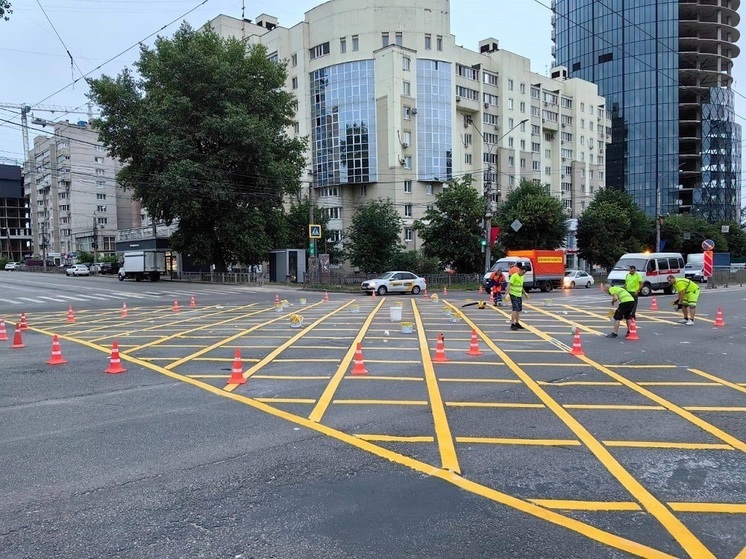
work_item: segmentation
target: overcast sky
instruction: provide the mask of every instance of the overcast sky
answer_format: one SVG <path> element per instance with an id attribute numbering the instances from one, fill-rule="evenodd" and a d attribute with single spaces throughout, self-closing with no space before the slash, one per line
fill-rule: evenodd
<path id="1" fill-rule="evenodd" d="M 54 105 L 75 108 L 85 104 L 87 87 L 83 80 L 71 85 L 83 73 L 96 77 L 103 73 L 115 75 L 138 58 L 137 42 L 152 44 L 154 37 L 146 39 L 151 34 L 172 35 L 181 21 L 187 20 L 195 29 L 220 13 L 241 18 L 242 0 L 13 0 L 13 12 L 10 21 L 0 21 L 0 103 Z M 492 36 L 499 39 L 500 47 L 531 59 L 532 71 L 546 74 L 551 64 L 551 12 L 548 8 L 551 0 L 451 0 L 451 32 L 456 36 L 456 43 L 477 51 L 479 40 Z M 247 18 L 254 19 L 263 12 L 277 17 L 281 25 L 290 27 L 303 20 L 305 11 L 323 2 L 319 0 L 245 0 Z M 0 108 L 0 162 L 23 158 L 21 129 L 2 120 L 19 121 L 17 111 Z M 744 59 L 737 59 L 734 72 L 736 92 L 746 94 L 746 41 L 740 41 Z M 736 113 L 746 115 L 746 98 L 737 95 Z M 54 120 L 55 114 L 36 110 L 33 116 Z M 85 113 L 63 117 L 71 121 L 86 119 Z M 96 68 L 129 47 L 133 48 L 100 68 Z M 76 65 L 73 70 L 67 51 L 71 54 Z M 743 126 L 746 119 L 738 117 L 738 122 Z"/>

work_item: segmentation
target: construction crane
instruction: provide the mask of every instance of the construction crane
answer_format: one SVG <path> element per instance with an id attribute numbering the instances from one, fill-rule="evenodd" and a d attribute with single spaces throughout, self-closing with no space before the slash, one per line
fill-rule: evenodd
<path id="1" fill-rule="evenodd" d="M 78 114 L 87 113 L 89 121 L 93 118 L 92 106 L 90 102 L 87 103 L 87 110 L 82 112 L 81 107 L 70 107 L 51 105 L 39 105 L 31 106 L 27 104 L 8 103 L 0 102 L 0 108 L 11 109 L 20 111 L 24 153 L 24 161 L 27 156 L 30 149 L 30 141 L 28 123 L 28 116 L 30 113 L 33 119 L 32 111 L 36 111 L 67 114 Z M 38 123 L 44 125 L 41 119 L 35 119 L 31 122 Z"/>

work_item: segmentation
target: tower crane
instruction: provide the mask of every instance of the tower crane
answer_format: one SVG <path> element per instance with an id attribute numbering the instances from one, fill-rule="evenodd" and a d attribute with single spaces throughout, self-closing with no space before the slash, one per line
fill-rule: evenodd
<path id="1" fill-rule="evenodd" d="M 84 113 L 88 115 L 89 122 L 93 116 L 91 103 L 87 102 L 87 111 L 82 111 L 80 107 L 71 107 L 51 105 L 34 105 L 11 103 L 0 102 L 0 108 L 12 109 L 20 111 L 23 142 L 24 154 L 24 161 L 27 156 L 30 149 L 30 143 L 28 123 L 28 116 L 30 113 L 33 119 L 32 111 L 48 112 L 66 114 L 80 114 Z"/>

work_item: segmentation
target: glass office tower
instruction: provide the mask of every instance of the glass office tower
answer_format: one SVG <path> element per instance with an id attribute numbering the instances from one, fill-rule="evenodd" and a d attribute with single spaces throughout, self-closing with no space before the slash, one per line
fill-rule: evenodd
<path id="1" fill-rule="evenodd" d="M 612 115 L 611 143 L 607 150 L 607 187 L 627 190 L 648 215 L 691 212 L 712 221 L 727 219 L 737 220 L 740 209 L 741 129 L 735 120 L 731 70 L 739 51 L 737 46 L 740 0 L 554 0 L 553 35 L 556 64 L 567 67 L 569 75 L 597 83 Z"/>

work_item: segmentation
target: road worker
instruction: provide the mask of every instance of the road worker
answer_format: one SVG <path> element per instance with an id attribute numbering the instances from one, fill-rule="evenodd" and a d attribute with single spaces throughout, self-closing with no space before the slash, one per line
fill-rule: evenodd
<path id="1" fill-rule="evenodd" d="M 642 287 L 643 281 L 642 275 L 636 270 L 636 266 L 630 265 L 628 273 L 625 278 L 625 290 L 634 298 L 634 303 L 631 315 L 631 318 L 636 318 L 636 311 L 638 304 L 639 293 Z"/>
<path id="2" fill-rule="evenodd" d="M 696 283 L 688 279 L 682 278 L 677 278 L 670 274 L 667 278 L 669 284 L 678 295 L 678 298 L 673 303 L 683 314 L 683 319 L 679 320 L 679 324 L 694 325 L 694 321 L 697 303 L 700 293 L 700 288 Z"/>
<path id="3" fill-rule="evenodd" d="M 614 320 L 613 332 L 606 335 L 607 338 L 617 338 L 621 320 L 625 318 L 627 329 L 625 337 L 629 337 L 630 333 L 630 320 L 633 319 L 632 314 L 632 310 L 634 306 L 634 299 L 630 293 L 623 288 L 618 286 L 611 286 L 607 284 L 602 284 L 601 287 L 604 292 L 612 296 L 611 306 L 618 302 L 619 304 L 613 316 Z"/>

